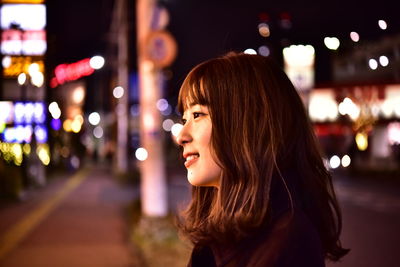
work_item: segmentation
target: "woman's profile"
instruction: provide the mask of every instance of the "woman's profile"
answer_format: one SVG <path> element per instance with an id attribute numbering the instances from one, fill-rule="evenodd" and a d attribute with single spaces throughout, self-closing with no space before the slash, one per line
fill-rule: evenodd
<path id="1" fill-rule="evenodd" d="M 179 219 L 180 231 L 195 245 L 188 266 L 324 266 L 326 259 L 337 261 L 348 252 L 340 244 L 341 215 L 333 188 L 331 176 L 324 165 L 318 145 L 301 99 L 287 76 L 271 59 L 261 56 L 230 52 L 224 56 L 206 61 L 193 68 L 184 80 L 179 93 L 178 104 L 182 117 L 183 127 L 176 140 L 183 149 L 188 180 L 192 185 L 192 200 Z"/>

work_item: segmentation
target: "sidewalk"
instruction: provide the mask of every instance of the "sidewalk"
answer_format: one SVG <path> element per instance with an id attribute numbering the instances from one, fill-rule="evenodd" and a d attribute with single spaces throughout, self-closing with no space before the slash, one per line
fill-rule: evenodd
<path id="1" fill-rule="evenodd" d="M 133 256 L 134 252 L 130 242 L 127 220 L 127 207 L 138 195 L 138 190 L 132 187 L 123 187 L 117 183 L 106 166 L 93 166 L 79 171 L 71 176 L 57 178 L 35 195 L 23 202 L 0 206 L 0 267 L 39 267 L 54 266 L 61 267 L 100 266 L 123 267 L 138 266 L 138 262 Z"/>

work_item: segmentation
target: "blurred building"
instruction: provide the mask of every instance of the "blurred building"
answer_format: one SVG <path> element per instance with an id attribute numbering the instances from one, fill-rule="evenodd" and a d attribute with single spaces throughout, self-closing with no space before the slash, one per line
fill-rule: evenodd
<path id="1" fill-rule="evenodd" d="M 356 43 L 334 54 L 332 63 L 333 81 L 331 85 L 321 86 L 312 90 L 309 96 L 309 111 L 310 117 L 314 123 L 316 131 L 331 167 L 336 168 L 342 165 L 345 157 L 345 165 L 350 164 L 355 170 L 395 172 L 400 170 L 400 63 L 400 35 L 395 36 L 385 36 L 382 40 Z"/>
<path id="2" fill-rule="evenodd" d="M 46 123 L 47 107 L 45 103 L 46 93 L 44 58 L 47 49 L 46 32 L 46 7 L 43 0 L 30 0 L 24 1 L 2 0 L 0 8 L 1 26 L 1 79 L 0 86 L 1 90 L 0 101 L 0 196 L 9 195 L 21 198 L 25 187 L 45 184 L 46 180 L 45 166 L 49 164 L 50 160 L 48 141 L 48 132 Z"/>

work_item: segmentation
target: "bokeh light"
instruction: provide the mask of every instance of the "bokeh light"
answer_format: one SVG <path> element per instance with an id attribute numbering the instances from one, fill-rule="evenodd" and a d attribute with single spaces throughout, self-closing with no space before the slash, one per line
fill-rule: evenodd
<path id="1" fill-rule="evenodd" d="M 104 132 L 102 127 L 100 126 L 98 126 L 94 128 L 93 133 L 94 136 L 99 139 L 103 137 Z"/>
<path id="2" fill-rule="evenodd" d="M 344 155 L 341 160 L 341 163 L 344 168 L 348 167 L 351 163 L 351 159 L 348 155 Z"/>
<path id="3" fill-rule="evenodd" d="M 386 30 L 387 28 L 387 24 L 385 20 L 379 20 L 378 23 L 379 27 L 383 30 Z"/>
<path id="4" fill-rule="evenodd" d="M 358 33 L 353 31 L 353 32 L 350 33 L 350 37 L 353 42 L 358 42 L 360 39 L 360 37 Z"/>
<path id="5" fill-rule="evenodd" d="M 363 132 L 360 132 L 356 134 L 355 139 L 357 146 L 360 151 L 365 151 L 368 147 L 368 136 L 367 134 Z"/>
<path id="6" fill-rule="evenodd" d="M 388 66 L 389 62 L 389 61 L 388 57 L 387 57 L 383 55 L 379 57 L 379 63 L 382 64 L 380 65 L 384 67 Z"/>
<path id="7" fill-rule="evenodd" d="M 183 125 L 179 123 L 175 123 L 171 128 L 171 132 L 174 137 L 177 137 L 182 129 L 183 127 Z"/>
<path id="8" fill-rule="evenodd" d="M 97 112 L 92 112 L 88 117 L 89 123 L 94 126 L 98 125 L 100 122 L 101 118 L 99 113 Z"/>
<path id="9" fill-rule="evenodd" d="M 113 91 L 113 96 L 118 99 L 122 97 L 124 94 L 124 88 L 120 86 L 118 86 L 114 88 Z"/>
<path id="10" fill-rule="evenodd" d="M 168 132 L 171 131 L 172 126 L 174 125 L 174 121 L 170 119 L 167 119 L 163 121 L 162 126 L 164 130 Z"/>
<path id="11" fill-rule="evenodd" d="M 336 155 L 335 155 L 331 157 L 329 161 L 329 164 L 332 169 L 335 169 L 339 167 L 341 163 L 341 162 L 340 158 Z"/>
<path id="12" fill-rule="evenodd" d="M 324 39 L 324 43 L 327 48 L 331 50 L 337 50 L 339 48 L 340 44 L 340 42 L 338 38 L 334 37 L 325 37 Z"/>
<path id="13" fill-rule="evenodd" d="M 269 37 L 270 35 L 270 29 L 268 24 L 266 23 L 260 23 L 258 26 L 258 30 L 260 35 L 263 37 Z"/>
<path id="14" fill-rule="evenodd" d="M 263 45 L 264 46 L 260 46 L 258 49 L 258 54 L 259 54 L 263 56 L 268 57 L 270 54 L 270 50 L 267 46 Z"/>
<path id="15" fill-rule="evenodd" d="M 378 62 L 374 59 L 369 59 L 368 64 L 370 68 L 370 69 L 375 70 L 376 70 L 378 66 Z"/>
<path id="16" fill-rule="evenodd" d="M 148 153 L 146 149 L 144 148 L 138 148 L 135 152 L 135 156 L 139 161 L 143 161 L 147 159 L 148 157 Z"/>
<path id="17" fill-rule="evenodd" d="M 244 52 L 245 54 L 256 55 L 257 53 L 254 49 L 250 48 L 246 49 Z"/>
<path id="18" fill-rule="evenodd" d="M 103 67 L 105 62 L 104 58 L 101 56 L 93 56 L 90 60 L 89 62 L 90 66 L 94 69 L 99 69 Z"/>

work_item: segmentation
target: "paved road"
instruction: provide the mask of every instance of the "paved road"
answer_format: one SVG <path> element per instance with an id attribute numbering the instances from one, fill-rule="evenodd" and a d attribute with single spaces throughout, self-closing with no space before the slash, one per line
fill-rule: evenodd
<path id="1" fill-rule="evenodd" d="M 384 181 L 356 179 L 345 176 L 336 176 L 334 182 L 338 197 L 341 204 L 343 216 L 343 227 L 342 242 L 345 247 L 351 248 L 350 253 L 343 258 L 342 262 L 336 263 L 328 263 L 327 267 L 396 267 L 400 266 L 399 260 L 400 228 L 400 188 L 399 183 L 388 183 Z"/>
<path id="2" fill-rule="evenodd" d="M 119 186 L 106 169 L 97 167 L 82 170 L 70 177 L 63 177 L 50 184 L 38 194 L 24 202 L 3 206 L 0 211 L 0 266 L 9 267 L 51 267 L 110 266 L 121 267 L 136 266 L 129 240 L 128 229 L 126 218 L 126 207 L 136 196 L 137 192 L 131 188 Z"/>

